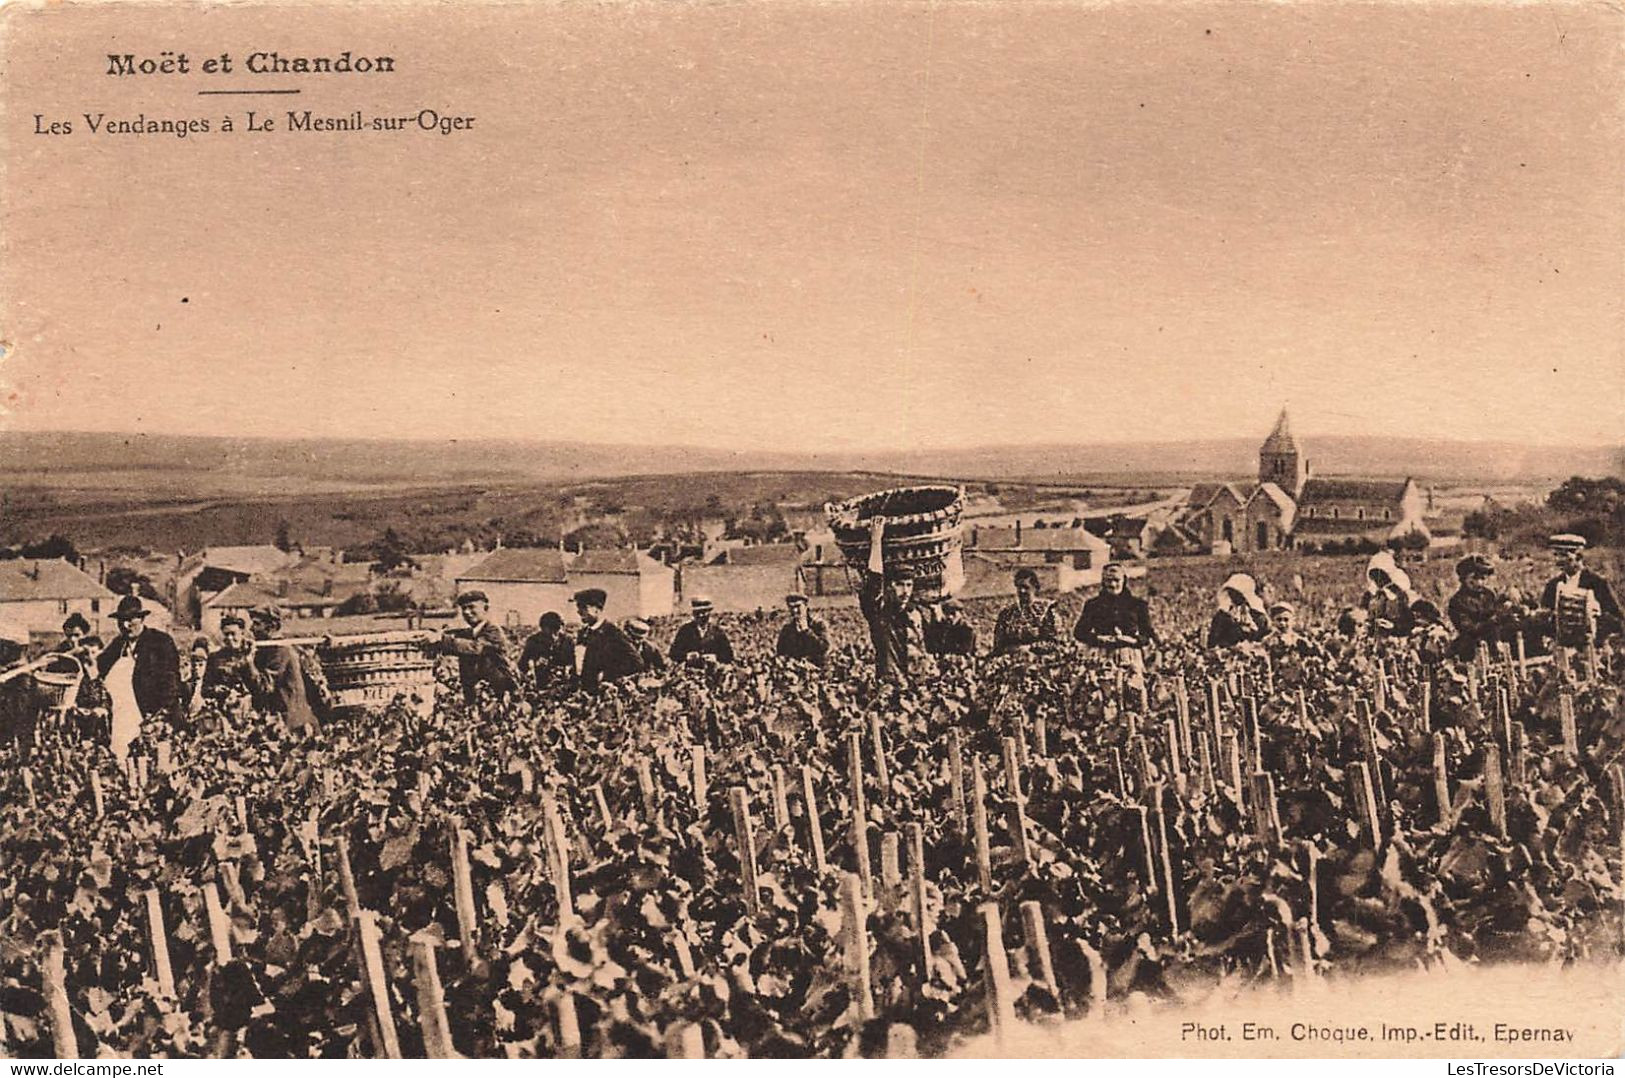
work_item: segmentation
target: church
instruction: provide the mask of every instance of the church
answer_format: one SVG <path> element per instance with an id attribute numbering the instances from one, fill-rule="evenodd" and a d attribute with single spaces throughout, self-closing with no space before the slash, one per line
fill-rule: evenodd
<path id="1" fill-rule="evenodd" d="M 1260 448 L 1257 483 L 1197 483 L 1185 501 L 1182 525 L 1209 551 L 1242 553 L 1292 548 L 1308 552 L 1339 552 L 1384 545 L 1411 536 L 1423 544 L 1431 538 L 1423 520 L 1424 498 L 1414 479 L 1377 479 L 1315 475 L 1293 436 L 1285 408 Z"/>

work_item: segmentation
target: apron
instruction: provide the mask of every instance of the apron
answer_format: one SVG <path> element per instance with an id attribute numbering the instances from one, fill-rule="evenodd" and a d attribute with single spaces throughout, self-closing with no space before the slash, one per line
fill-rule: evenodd
<path id="1" fill-rule="evenodd" d="M 111 751 L 121 765 L 127 760 L 130 744 L 139 736 L 142 716 L 134 693 L 133 680 L 135 661 L 133 654 L 126 653 L 113 663 L 103 682 L 111 699 Z"/>

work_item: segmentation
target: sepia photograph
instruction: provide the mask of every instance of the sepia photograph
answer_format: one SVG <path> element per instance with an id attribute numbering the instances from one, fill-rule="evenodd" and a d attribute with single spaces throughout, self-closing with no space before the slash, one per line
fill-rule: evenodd
<path id="1" fill-rule="evenodd" d="M 1390 1060 L 1417 1074 L 1491 1074 L 1470 1061 L 1548 1061 L 1510 1074 L 1610 1075 L 1625 1046 L 1625 40 L 1617 4 L 1190 0 L 679 0 L 668 2 L 21 1 L 0 7 L 0 1057 L 5 1074 L 162 1075 L 162 1069 L 45 1070 L 35 1060 L 247 1061 L 692 1059 L 1091 1060 L 1191 1060 L 1255 1076 L 1281 1060 Z"/>

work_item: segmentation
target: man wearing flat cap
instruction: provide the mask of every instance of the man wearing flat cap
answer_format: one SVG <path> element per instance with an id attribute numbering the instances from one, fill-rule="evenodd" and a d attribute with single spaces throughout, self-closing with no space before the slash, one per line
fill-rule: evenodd
<path id="1" fill-rule="evenodd" d="M 691 601 L 691 620 L 678 629 L 669 652 L 672 662 L 679 663 L 709 659 L 719 663 L 733 663 L 735 658 L 731 643 L 726 634 L 712 621 L 713 605 L 710 599 L 705 597 L 694 597 Z"/>
<path id="2" fill-rule="evenodd" d="M 779 632 L 776 647 L 776 655 L 781 658 L 803 661 L 822 667 L 827 661 L 829 649 L 827 629 L 823 622 L 811 617 L 808 597 L 798 592 L 787 596 L 785 602 L 789 617 Z"/>
<path id="3" fill-rule="evenodd" d="M 483 591 L 469 590 L 456 597 L 456 604 L 465 625 L 441 634 L 431 645 L 431 652 L 456 656 L 464 701 L 471 707 L 478 702 L 480 685 L 485 685 L 493 695 L 500 698 L 517 690 L 518 678 L 509 650 L 508 640 L 502 629 L 488 619 L 489 599 Z"/>
<path id="4" fill-rule="evenodd" d="M 97 671 L 111 698 L 112 752 L 121 761 L 127 756 L 129 745 L 139 736 L 142 719 L 173 718 L 178 702 L 180 682 L 179 655 L 174 641 L 166 632 L 146 626 L 147 610 L 139 595 L 125 595 L 120 601 L 113 615 L 119 629 L 118 634 L 99 654 L 96 661 Z"/>
<path id="5" fill-rule="evenodd" d="M 1516 612 L 1511 602 L 1489 584 L 1495 573 L 1494 565 L 1486 555 L 1474 553 L 1460 559 L 1455 568 L 1460 586 L 1447 603 L 1447 615 L 1457 634 L 1449 649 L 1449 656 L 1459 660 L 1471 660 L 1477 655 L 1480 644 L 1487 644 L 1493 649 L 1498 641 L 1511 638 L 1517 622 Z"/>
<path id="6" fill-rule="evenodd" d="M 1575 534 L 1561 534 L 1550 537 L 1548 544 L 1556 560 L 1558 575 L 1548 582 L 1542 594 L 1541 607 L 1551 613 L 1556 623 L 1555 634 L 1559 643 L 1565 646 L 1581 646 L 1592 640 L 1599 641 L 1621 631 L 1622 621 L 1621 611 L 1608 582 L 1584 566 L 1585 537 Z"/>
<path id="7" fill-rule="evenodd" d="M 625 630 L 642 664 L 644 673 L 657 675 L 665 672 L 667 666 L 666 659 L 649 640 L 651 629 L 649 623 L 636 617 L 625 622 Z"/>
<path id="8" fill-rule="evenodd" d="M 328 710 L 328 690 L 321 663 L 312 650 L 278 641 L 284 627 L 281 609 L 269 605 L 251 610 L 250 619 L 255 640 L 253 666 L 253 703 L 262 712 L 281 715 L 289 730 L 307 735 L 317 731 Z"/>
<path id="9" fill-rule="evenodd" d="M 603 589 L 591 588 L 576 592 L 573 599 L 583 626 L 576 639 L 580 686 L 589 690 L 596 689 L 609 682 L 637 675 L 644 669 L 637 650 L 619 626 L 604 616 L 608 595 Z"/>

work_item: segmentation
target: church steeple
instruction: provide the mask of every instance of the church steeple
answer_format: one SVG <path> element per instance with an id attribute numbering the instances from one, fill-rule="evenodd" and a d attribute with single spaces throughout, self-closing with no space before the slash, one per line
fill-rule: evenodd
<path id="1" fill-rule="evenodd" d="M 1299 496 L 1307 476 L 1307 463 L 1300 452 L 1291 432 L 1287 410 L 1283 407 L 1273 429 L 1260 448 L 1259 457 L 1259 483 L 1272 482 L 1295 499 Z"/>

